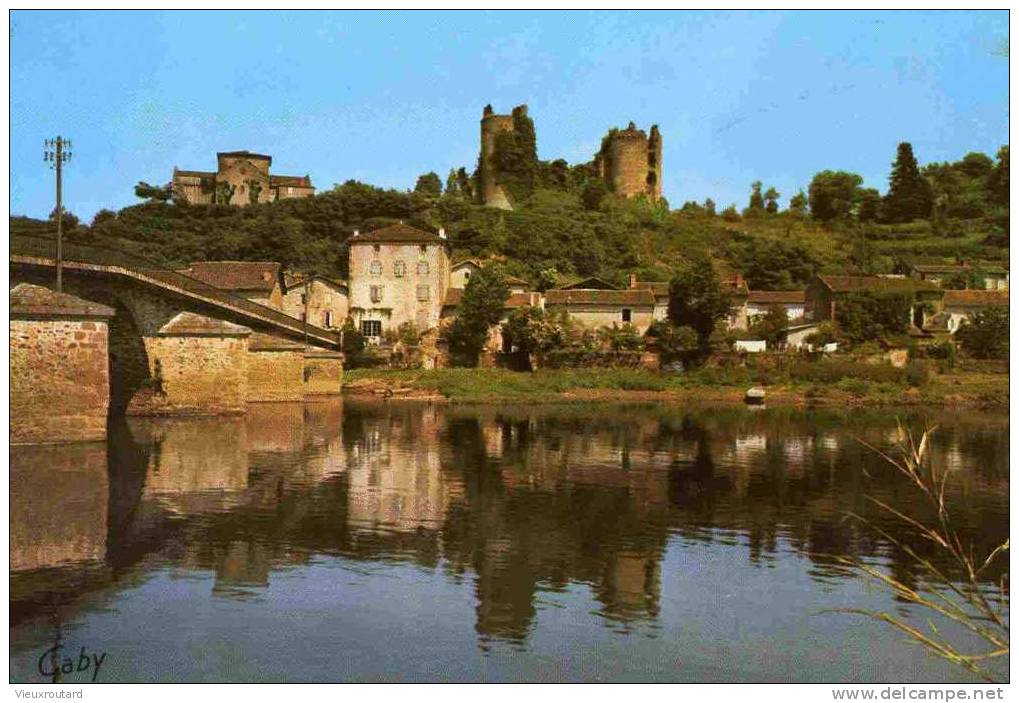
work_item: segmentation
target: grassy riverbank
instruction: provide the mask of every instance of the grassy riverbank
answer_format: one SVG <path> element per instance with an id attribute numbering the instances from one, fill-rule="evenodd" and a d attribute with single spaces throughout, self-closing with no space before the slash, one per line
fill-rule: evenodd
<path id="1" fill-rule="evenodd" d="M 393 370 L 365 369 L 346 371 L 344 389 L 348 393 L 394 398 L 423 399 L 471 403 L 534 402 L 571 402 L 682 399 L 740 403 L 747 388 L 754 385 L 766 388 L 768 404 L 875 405 L 962 405 L 988 407 L 1008 407 L 1008 375 L 977 367 L 955 369 L 943 373 L 833 360 L 793 365 L 785 369 L 707 368 L 684 374 L 659 374 L 643 370 L 621 369 L 540 370 L 529 374 L 496 369 Z"/>

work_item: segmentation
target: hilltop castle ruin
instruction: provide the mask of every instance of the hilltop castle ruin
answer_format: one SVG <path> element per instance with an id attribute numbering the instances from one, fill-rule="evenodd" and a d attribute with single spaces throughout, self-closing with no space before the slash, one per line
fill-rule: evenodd
<path id="1" fill-rule="evenodd" d="M 611 128 L 603 138 L 601 146 L 592 163 L 594 174 L 603 180 L 609 191 L 625 198 L 632 198 L 642 195 L 653 201 L 661 199 L 662 161 L 662 137 L 657 125 L 651 125 L 650 134 L 636 128 L 631 121 L 626 129 Z M 501 134 L 523 135 L 521 129 L 531 130 L 526 104 L 514 108 L 511 114 L 496 114 L 490 104 L 484 108 L 481 120 L 480 152 L 478 173 L 480 202 L 485 206 L 512 210 L 512 202 L 499 168 L 500 160 L 497 150 Z"/>
<path id="2" fill-rule="evenodd" d="M 657 125 L 652 125 L 649 136 L 631 121 L 625 130 L 610 129 L 602 141 L 601 149 L 595 157 L 594 166 L 596 174 L 604 179 L 610 191 L 627 198 L 645 195 L 651 200 L 655 201 L 661 198 L 662 138 Z"/>

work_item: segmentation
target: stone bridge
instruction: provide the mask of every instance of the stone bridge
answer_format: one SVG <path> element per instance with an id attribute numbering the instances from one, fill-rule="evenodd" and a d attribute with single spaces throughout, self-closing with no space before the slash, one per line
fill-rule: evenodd
<path id="1" fill-rule="evenodd" d="M 108 327 L 108 414 L 188 414 L 244 412 L 245 403 L 264 400 L 301 400 L 305 394 L 339 393 L 342 370 L 339 332 L 323 329 L 173 271 L 97 246 L 72 242 L 65 245 L 62 278 L 64 293 L 112 309 L 114 314 L 103 321 Z M 56 276 L 53 238 L 16 235 L 11 237 L 10 260 L 11 287 L 24 283 L 54 289 Z M 26 318 L 12 310 L 12 371 L 13 365 L 15 318 Z M 79 314 L 70 318 L 92 328 Z M 50 311 L 41 317 L 51 320 L 58 314 Z M 20 338 L 24 344 L 35 343 L 34 339 Z"/>

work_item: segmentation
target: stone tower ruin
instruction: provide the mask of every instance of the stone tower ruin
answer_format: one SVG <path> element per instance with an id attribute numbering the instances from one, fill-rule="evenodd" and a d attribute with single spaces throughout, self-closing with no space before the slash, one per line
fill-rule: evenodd
<path id="1" fill-rule="evenodd" d="M 508 195 L 499 183 L 499 177 L 495 153 L 496 149 L 496 140 L 499 133 L 514 131 L 514 115 L 527 116 L 527 105 L 516 106 L 510 115 L 495 114 L 491 105 L 485 105 L 481 122 L 481 142 L 479 168 L 480 196 L 482 205 L 504 209 L 513 209 Z"/>
<path id="2" fill-rule="evenodd" d="M 627 198 L 643 195 L 656 202 L 661 196 L 662 152 L 662 138 L 657 125 L 652 125 L 649 136 L 631 121 L 625 130 L 612 128 L 603 139 L 601 148 L 594 160 L 595 171 L 605 182 L 610 191 Z"/>

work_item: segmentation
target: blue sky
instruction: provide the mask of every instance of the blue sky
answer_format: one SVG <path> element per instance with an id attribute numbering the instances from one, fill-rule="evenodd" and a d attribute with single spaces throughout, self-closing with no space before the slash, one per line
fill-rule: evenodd
<path id="1" fill-rule="evenodd" d="M 778 187 L 784 202 L 816 172 L 828 168 L 854 171 L 883 192 L 897 142 L 910 140 L 921 163 L 959 158 L 971 150 L 994 154 L 1008 139 L 1008 60 L 996 53 L 1008 35 L 1008 12 L 337 12 L 17 12 L 11 13 L 11 213 L 45 217 L 53 208 L 52 175 L 41 160 L 43 139 L 60 134 L 74 139 L 74 159 L 65 176 L 65 208 L 88 220 L 98 209 L 131 205 L 136 181 L 166 183 L 174 167 L 214 171 L 216 151 L 247 149 L 274 155 L 273 173 L 310 176 L 320 190 L 352 178 L 385 187 L 411 188 L 420 173 L 476 164 L 481 108 L 490 102 L 499 113 L 526 102 L 535 121 L 540 158 L 588 161 L 609 126 L 659 124 L 664 140 L 664 193 L 674 208 L 691 199 L 745 205 L 752 180 Z"/>

